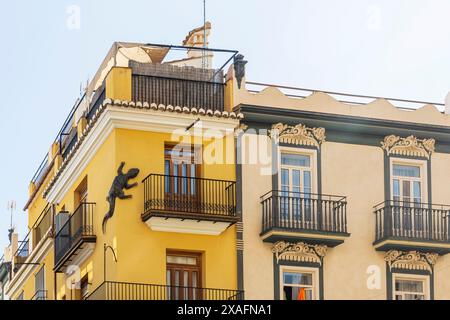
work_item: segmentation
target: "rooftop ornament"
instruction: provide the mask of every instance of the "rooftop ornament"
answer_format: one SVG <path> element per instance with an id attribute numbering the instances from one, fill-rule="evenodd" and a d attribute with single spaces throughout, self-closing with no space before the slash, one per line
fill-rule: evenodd
<path id="1" fill-rule="evenodd" d="M 248 62 L 249 61 L 244 60 L 244 56 L 241 54 L 237 54 L 234 58 L 234 65 L 235 75 L 237 80 L 238 88 L 241 89 L 242 83 L 243 78 L 244 80 L 245 74 L 245 67 Z"/>

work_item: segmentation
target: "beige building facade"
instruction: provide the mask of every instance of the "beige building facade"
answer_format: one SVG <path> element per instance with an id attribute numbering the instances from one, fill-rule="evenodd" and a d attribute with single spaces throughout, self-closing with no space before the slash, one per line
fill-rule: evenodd
<path id="1" fill-rule="evenodd" d="M 238 205 L 242 213 L 241 236 L 243 245 L 240 257 L 241 280 L 246 299 L 275 299 L 298 300 L 320 299 L 419 300 L 450 298 L 450 258 L 449 215 L 450 191 L 447 184 L 450 173 L 450 116 L 428 104 L 414 110 L 395 107 L 389 100 L 377 99 L 369 103 L 341 102 L 330 95 L 319 92 L 298 96 L 286 93 L 286 88 L 263 85 L 264 90 L 254 90 L 261 85 L 245 81 L 241 88 L 234 87 L 235 110 L 244 115 L 238 140 Z"/>

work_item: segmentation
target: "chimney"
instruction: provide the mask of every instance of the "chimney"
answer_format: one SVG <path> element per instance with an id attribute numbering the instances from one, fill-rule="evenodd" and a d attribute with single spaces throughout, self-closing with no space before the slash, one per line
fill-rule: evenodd
<path id="1" fill-rule="evenodd" d="M 449 92 L 446 97 L 445 102 L 445 114 L 450 115 L 450 92 Z"/>

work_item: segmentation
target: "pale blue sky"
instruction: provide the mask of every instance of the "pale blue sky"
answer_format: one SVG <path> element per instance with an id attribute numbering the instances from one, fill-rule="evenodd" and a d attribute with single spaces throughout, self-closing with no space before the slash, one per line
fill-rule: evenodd
<path id="1" fill-rule="evenodd" d="M 450 88 L 450 18 L 450 2 L 446 0 L 277 0 L 231 0 L 225 1 L 209 0 L 207 17 L 213 24 L 211 47 L 236 49 L 244 54 L 249 62 L 247 70 L 248 80 L 290 85 L 336 91 L 442 102 Z M 0 60 L 2 64 L 0 76 L 0 149 L 3 155 L 0 159 L 3 180 L 0 187 L 0 249 L 6 245 L 9 216 L 6 211 L 7 200 L 15 199 L 19 205 L 14 219 L 22 238 L 26 232 L 26 214 L 20 211 L 27 199 L 29 181 L 48 149 L 79 93 L 80 82 L 92 76 L 114 41 L 125 41 L 179 44 L 189 30 L 202 24 L 202 0 L 86 0 L 55 0 L 25 1 L 2 1 L 0 8 Z M 71 5 L 78 5 L 81 10 L 81 29 L 73 31 L 68 28 L 66 8 Z"/>

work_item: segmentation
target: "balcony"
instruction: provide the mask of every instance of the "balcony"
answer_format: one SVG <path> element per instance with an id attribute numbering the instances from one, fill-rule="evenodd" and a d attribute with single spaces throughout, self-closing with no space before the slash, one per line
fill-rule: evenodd
<path id="1" fill-rule="evenodd" d="M 236 186 L 235 182 L 219 180 L 153 174 L 144 179 L 144 212 L 141 219 L 154 231 L 186 233 L 208 235 L 219 235 L 232 225 L 238 221 L 236 210 Z"/>
<path id="2" fill-rule="evenodd" d="M 243 300 L 244 291 L 240 291 L 223 289 L 197 288 L 189 287 L 179 287 L 162 285 L 112 282 L 103 282 L 93 293 L 88 296 L 86 300 L 157 300 L 189 300 L 193 301 L 210 300 Z"/>
<path id="3" fill-rule="evenodd" d="M 26 265 L 28 258 L 36 253 L 41 248 L 44 241 L 53 235 L 53 220 L 54 206 L 48 205 L 42 212 L 37 219 L 35 223 L 29 232 L 23 240 L 19 242 L 19 246 L 17 250 L 14 255 L 14 273 L 16 273 L 20 270 L 22 266 Z"/>
<path id="4" fill-rule="evenodd" d="M 17 273 L 25 263 L 28 258 L 30 254 L 30 248 L 29 233 L 24 240 L 18 242 L 19 246 L 15 254 L 14 255 L 14 262 L 13 267 L 14 265 L 13 272 Z"/>
<path id="5" fill-rule="evenodd" d="M 450 252 L 450 237 L 449 233 L 450 221 L 450 206 L 444 205 L 437 205 L 422 203 L 403 202 L 397 201 L 386 201 L 374 207 L 374 211 L 376 219 L 376 239 L 374 243 L 376 250 L 381 251 L 395 250 L 412 251 L 417 250 L 425 252 L 433 252 L 441 254 L 446 254 Z"/>
<path id="6" fill-rule="evenodd" d="M 88 256 L 92 253 L 96 242 L 96 236 L 94 232 L 93 219 L 95 207 L 95 203 L 81 203 L 63 226 L 58 231 L 55 237 L 55 272 L 63 272 L 69 264 L 78 265 Z"/>
<path id="7" fill-rule="evenodd" d="M 305 242 L 313 244 L 323 244 L 330 247 L 334 247 L 344 242 L 345 238 L 349 236 L 347 232 L 347 226 L 346 209 L 347 203 L 345 197 L 280 191 L 272 191 L 261 197 L 262 211 L 262 230 L 261 237 L 264 242 L 274 243 L 279 241 L 298 242 Z"/>
<path id="8" fill-rule="evenodd" d="M 42 301 L 47 300 L 47 291 L 45 290 L 38 290 L 35 294 L 31 299 L 31 300 L 35 300 L 37 301 L 41 300 Z"/>

